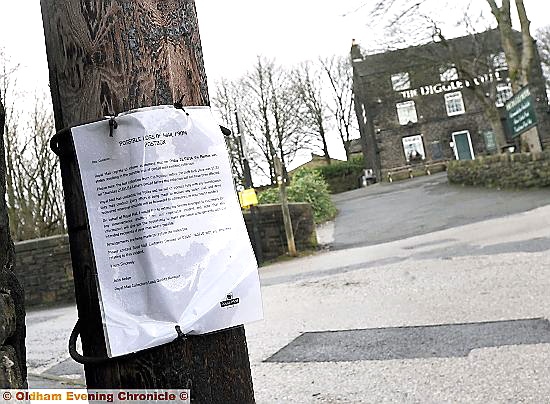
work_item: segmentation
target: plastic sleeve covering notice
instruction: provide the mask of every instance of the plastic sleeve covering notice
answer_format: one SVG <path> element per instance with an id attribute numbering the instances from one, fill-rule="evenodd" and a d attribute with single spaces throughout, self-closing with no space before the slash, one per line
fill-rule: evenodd
<path id="1" fill-rule="evenodd" d="M 171 342 L 177 337 L 175 326 L 179 326 L 184 334 L 202 334 L 262 319 L 263 314 L 257 265 L 234 189 L 228 156 L 223 136 L 208 107 L 186 107 L 186 112 L 168 106 L 139 109 L 116 117 L 117 127 L 110 136 L 108 120 L 75 127 L 72 131 L 84 193 L 98 278 L 98 288 L 108 356 L 114 357 Z"/>

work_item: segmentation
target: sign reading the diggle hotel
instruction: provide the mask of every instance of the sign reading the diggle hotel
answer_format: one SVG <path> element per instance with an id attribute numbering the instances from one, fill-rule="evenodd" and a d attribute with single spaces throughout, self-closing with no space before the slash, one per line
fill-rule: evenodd
<path id="1" fill-rule="evenodd" d="M 417 97 L 438 94 L 453 91 L 457 91 L 462 89 L 481 85 L 495 81 L 501 81 L 502 79 L 499 72 L 495 71 L 475 77 L 471 80 L 465 79 L 459 79 L 450 81 L 443 83 L 438 83 L 429 85 L 425 85 L 418 88 L 402 91 L 399 92 L 404 99 L 408 99 Z"/>

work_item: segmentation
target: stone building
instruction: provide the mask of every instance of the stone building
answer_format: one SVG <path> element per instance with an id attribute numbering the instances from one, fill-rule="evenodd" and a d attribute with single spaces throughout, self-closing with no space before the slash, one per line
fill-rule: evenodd
<path id="1" fill-rule="evenodd" d="M 413 166 L 454 159 L 474 159 L 478 156 L 497 152 L 495 130 L 484 108 L 484 103 L 492 106 L 494 121 L 503 125 L 507 143 L 512 144 L 517 141 L 509 135 L 503 105 L 513 95 L 508 74 L 508 70 L 498 31 L 491 30 L 483 33 L 419 46 L 377 54 L 363 55 L 358 45 L 354 43 L 351 50 L 355 104 L 367 167 L 373 169 L 379 178 L 385 178 L 387 173 Z M 531 79 L 530 90 L 535 103 L 540 143 L 539 147 L 546 148 L 550 146 L 550 120 L 546 91 L 539 58 L 536 54 Z"/>

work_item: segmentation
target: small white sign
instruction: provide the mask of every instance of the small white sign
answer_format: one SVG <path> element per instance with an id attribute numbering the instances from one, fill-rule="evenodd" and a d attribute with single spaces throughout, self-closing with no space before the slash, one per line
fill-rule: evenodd
<path id="1" fill-rule="evenodd" d="M 72 133 L 82 181 L 97 272 L 98 288 L 108 356 L 114 357 L 156 346 L 172 341 L 177 337 L 176 325 L 187 335 L 202 334 L 262 319 L 262 305 L 257 265 L 234 189 L 228 156 L 223 136 L 208 107 L 186 107 L 186 112 L 169 106 L 143 108 L 116 117 L 117 127 L 110 136 L 109 120 L 105 120 L 73 128 Z"/>

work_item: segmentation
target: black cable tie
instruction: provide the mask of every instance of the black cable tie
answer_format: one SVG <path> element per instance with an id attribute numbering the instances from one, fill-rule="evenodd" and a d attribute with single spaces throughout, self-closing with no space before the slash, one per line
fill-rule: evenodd
<path id="1" fill-rule="evenodd" d="M 50 147 L 53 152 L 58 156 L 61 156 L 64 150 L 61 145 L 62 141 L 69 135 L 71 134 L 71 129 L 69 128 L 65 128 L 55 133 L 50 140 Z"/>
<path id="2" fill-rule="evenodd" d="M 219 125 L 219 126 L 221 130 L 223 135 L 226 136 L 230 136 L 232 133 L 233 132 L 229 129 L 221 125 Z"/>
<path id="3" fill-rule="evenodd" d="M 180 327 L 179 325 L 175 325 L 175 329 L 177 333 L 177 339 L 185 340 L 186 339 L 186 335 L 182 332 Z"/>
<path id="4" fill-rule="evenodd" d="M 179 100 L 173 103 L 175 109 L 181 109 L 188 117 L 189 115 L 189 113 L 184 109 L 183 102 L 184 96 L 181 96 Z"/>
<path id="5" fill-rule="evenodd" d="M 112 137 L 113 137 L 113 130 L 117 129 L 118 128 L 118 124 L 116 121 L 114 116 L 111 116 L 109 120 L 109 136 Z"/>

